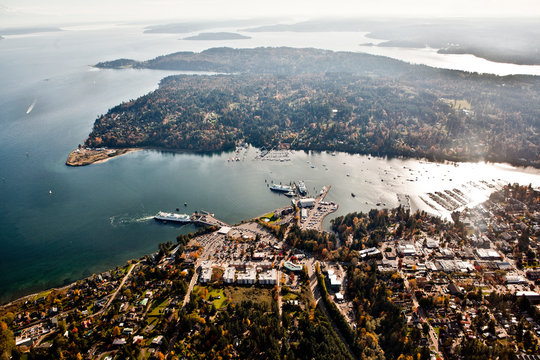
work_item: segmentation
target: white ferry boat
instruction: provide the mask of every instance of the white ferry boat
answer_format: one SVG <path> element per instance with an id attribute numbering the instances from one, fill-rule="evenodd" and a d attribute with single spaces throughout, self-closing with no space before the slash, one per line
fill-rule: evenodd
<path id="1" fill-rule="evenodd" d="M 273 184 L 270 186 L 270 190 L 278 192 L 284 192 L 286 193 L 294 191 L 292 187 L 288 185 Z"/>
<path id="2" fill-rule="evenodd" d="M 307 193 L 307 189 L 304 182 L 302 181 L 298 181 L 297 187 L 300 194 L 302 195 L 306 195 Z"/>
<path id="3" fill-rule="evenodd" d="M 159 213 L 154 216 L 154 219 L 162 221 L 168 221 L 182 223 L 188 223 L 191 221 L 191 217 L 189 215 L 185 214 L 168 213 L 160 211 Z"/>

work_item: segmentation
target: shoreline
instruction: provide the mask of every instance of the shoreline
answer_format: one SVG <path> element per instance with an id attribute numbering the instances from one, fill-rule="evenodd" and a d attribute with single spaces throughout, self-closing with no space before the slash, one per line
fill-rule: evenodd
<path id="1" fill-rule="evenodd" d="M 209 155 L 230 152 L 234 150 L 202 150 L 174 149 L 161 147 L 145 146 L 143 147 L 83 149 L 74 149 L 68 156 L 66 165 L 74 167 L 90 165 L 96 163 L 103 163 L 113 158 L 133 152 L 146 150 L 171 153 L 184 154 L 188 154 Z M 355 155 L 368 156 L 389 159 L 400 159 L 407 160 L 409 159 L 443 164 L 478 163 L 492 164 L 490 165 L 501 164 L 511 166 L 517 169 L 524 169 L 540 170 L 540 163 L 533 163 L 521 161 L 513 161 L 495 160 L 484 157 L 471 158 L 467 159 L 459 159 L 454 157 L 440 158 L 431 158 L 428 156 L 413 156 L 409 154 L 379 154 L 329 149 L 315 149 L 291 148 L 290 151 L 307 152 L 339 152 L 351 155 Z M 109 154 L 104 153 L 100 156 L 85 155 L 81 155 L 79 161 L 70 161 L 70 157 L 75 157 L 77 150 L 84 151 L 96 151 L 100 152 L 109 151 Z M 111 151 L 116 151 L 112 156 Z"/>

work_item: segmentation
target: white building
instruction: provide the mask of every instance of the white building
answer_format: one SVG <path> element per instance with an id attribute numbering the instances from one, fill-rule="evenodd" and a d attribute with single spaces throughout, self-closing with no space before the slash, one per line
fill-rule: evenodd
<path id="1" fill-rule="evenodd" d="M 201 270 L 199 280 L 199 282 L 203 283 L 207 283 L 211 281 L 212 273 L 212 267 L 210 262 L 206 261 L 204 262 L 203 262 L 201 266 Z"/>
<path id="2" fill-rule="evenodd" d="M 235 279 L 236 271 L 237 270 L 233 267 L 230 266 L 226 268 L 224 273 L 223 278 L 224 283 L 230 284 L 234 283 Z"/>
<path id="3" fill-rule="evenodd" d="M 330 282 L 330 286 L 334 289 L 336 290 L 340 290 L 342 285 L 342 280 L 336 275 L 332 269 L 328 270 L 328 277 Z"/>
<path id="4" fill-rule="evenodd" d="M 416 254 L 416 250 L 413 244 L 407 244 L 405 245 L 399 245 L 397 248 L 397 252 L 402 255 L 405 256 L 415 256 Z"/>
<path id="5" fill-rule="evenodd" d="M 501 255 L 494 250 L 488 249 L 475 249 L 475 251 L 478 257 L 484 260 L 488 260 L 489 259 L 493 260 L 497 259 L 501 259 Z"/>
<path id="6" fill-rule="evenodd" d="M 218 234 L 222 235 L 226 235 L 230 232 L 232 228 L 230 227 L 225 226 L 221 227 L 218 231 Z"/>
<path id="7" fill-rule="evenodd" d="M 253 259 L 256 260 L 261 260 L 265 259 L 266 255 L 266 253 L 262 252 L 254 252 L 253 255 Z"/>
<path id="8" fill-rule="evenodd" d="M 259 274 L 259 283 L 263 285 L 276 285 L 277 283 L 277 271 L 276 269 L 272 269 L 270 270 Z"/>
<path id="9" fill-rule="evenodd" d="M 304 199 L 300 199 L 297 201 L 297 205 L 301 208 L 303 208 L 314 207 L 315 203 L 315 199 L 313 198 L 302 198 Z"/>
<path id="10" fill-rule="evenodd" d="M 373 247 L 374 248 L 370 248 L 359 251 L 359 254 L 361 258 L 369 257 L 378 255 L 380 252 L 378 249 Z"/>
<path id="11" fill-rule="evenodd" d="M 243 272 L 239 272 L 237 276 L 237 283 L 240 284 L 245 284 L 250 285 L 255 283 L 256 281 L 256 275 L 257 277 L 256 269 L 253 267 L 246 267 L 246 270 Z"/>

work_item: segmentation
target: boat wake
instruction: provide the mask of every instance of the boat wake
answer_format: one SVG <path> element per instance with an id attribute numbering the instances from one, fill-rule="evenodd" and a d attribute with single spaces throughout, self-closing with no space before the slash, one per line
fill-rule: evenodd
<path id="1" fill-rule="evenodd" d="M 34 99 L 34 100 L 30 106 L 28 108 L 26 112 L 26 114 L 29 114 L 33 109 L 36 104 L 37 100 L 38 99 Z"/>
<path id="2" fill-rule="evenodd" d="M 152 220 L 155 217 L 152 215 L 153 216 L 132 217 L 134 216 L 125 215 L 111 216 L 109 219 L 110 225 L 114 227 L 119 227 L 131 225 L 131 224 L 142 223 Z"/>

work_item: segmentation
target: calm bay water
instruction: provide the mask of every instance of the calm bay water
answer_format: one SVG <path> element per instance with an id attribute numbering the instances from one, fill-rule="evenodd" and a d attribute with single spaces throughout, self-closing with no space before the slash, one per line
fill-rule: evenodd
<path id="1" fill-rule="evenodd" d="M 265 181 L 287 182 L 303 179 L 313 194 L 324 185 L 333 185 L 328 198 L 340 203 L 339 215 L 358 210 L 367 211 L 377 203 L 397 206 L 396 193 L 410 193 L 415 208 L 428 208 L 415 195 L 457 186 L 472 180 L 518 181 L 540 185 L 540 176 L 537 170 L 514 169 L 505 165 L 468 164 L 448 165 L 409 160 L 369 158 L 365 156 L 319 153 L 293 153 L 289 162 L 254 161 L 255 149 L 250 149 L 245 161 L 229 163 L 230 154 L 201 155 L 140 151 L 100 164 L 79 168 L 70 168 L 64 165 L 68 153 L 88 135 L 98 114 L 119 103 L 142 95 L 156 88 L 160 79 L 174 72 L 139 70 L 97 70 L 88 66 L 99 61 L 123 57 L 145 59 L 179 50 L 200 50 L 215 46 L 251 47 L 264 45 L 313 46 L 338 50 L 357 50 L 358 44 L 366 41 L 361 33 L 311 34 L 252 34 L 253 40 L 216 42 L 178 41 L 179 35 L 143 35 L 140 27 L 84 28 L 80 27 L 57 33 L 8 37 L 0 42 L 0 211 L 0 302 L 35 291 L 64 284 L 98 271 L 102 271 L 156 250 L 159 242 L 174 241 L 177 234 L 192 231 L 193 227 L 177 227 L 155 223 L 150 217 L 160 210 L 173 210 L 177 207 L 186 212 L 203 209 L 213 212 L 227 222 L 234 223 L 287 204 L 290 199 L 268 192 Z"/>

